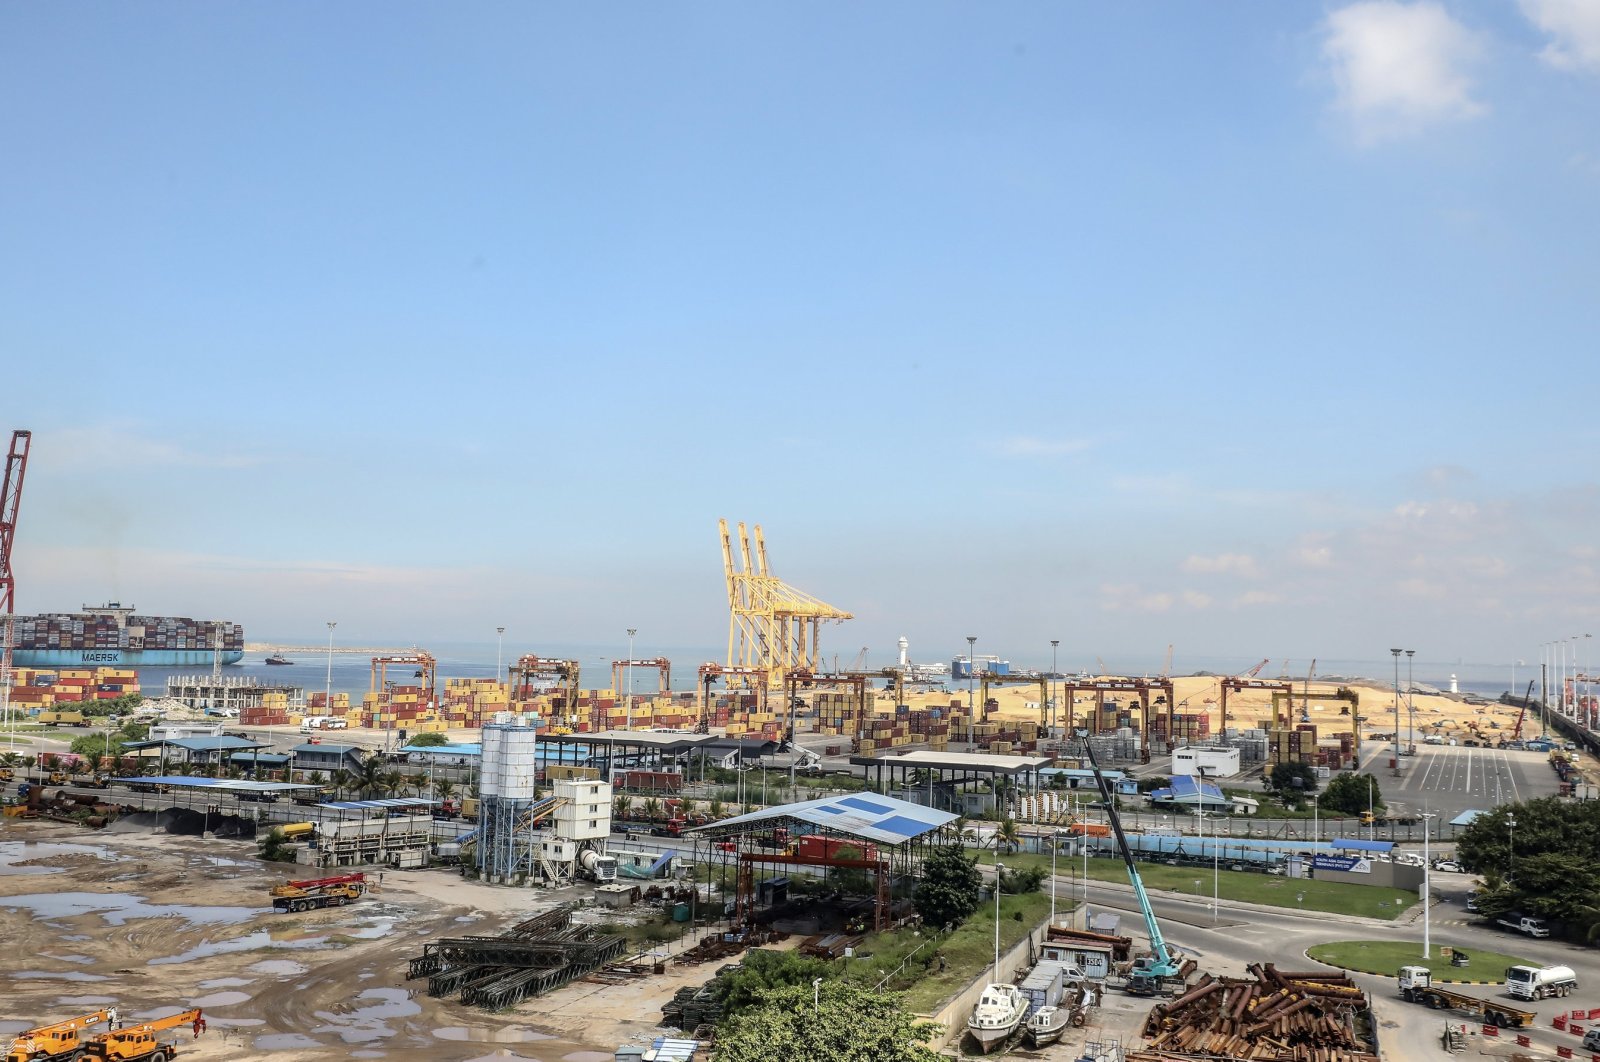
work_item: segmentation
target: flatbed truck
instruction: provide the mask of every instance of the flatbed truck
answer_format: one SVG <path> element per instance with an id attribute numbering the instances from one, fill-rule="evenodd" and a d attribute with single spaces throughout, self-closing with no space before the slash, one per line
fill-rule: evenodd
<path id="1" fill-rule="evenodd" d="M 1506 1028 L 1528 1028 L 1536 1021 L 1536 1014 L 1497 1001 L 1485 1000 L 1433 984 L 1430 969 L 1420 966 L 1402 966 L 1397 975 L 1400 995 L 1407 1001 L 1422 1004 L 1434 1009 L 1450 1009 L 1479 1017 L 1483 1024 Z"/>

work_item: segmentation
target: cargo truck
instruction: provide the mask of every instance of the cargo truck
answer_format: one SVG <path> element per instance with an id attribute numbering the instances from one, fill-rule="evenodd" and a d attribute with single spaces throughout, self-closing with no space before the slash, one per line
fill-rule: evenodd
<path id="1" fill-rule="evenodd" d="M 273 887 L 271 891 L 273 907 L 277 910 L 297 912 L 333 906 L 341 906 L 360 898 L 366 889 L 364 872 L 323 878 L 292 881 Z"/>
<path id="2" fill-rule="evenodd" d="M 1438 1009 L 1452 1009 L 1480 1018 L 1483 1024 L 1501 1027 L 1527 1028 L 1534 1024 L 1536 1014 L 1494 1001 L 1485 1000 L 1433 984 L 1430 969 L 1420 966 L 1402 966 L 1397 975 L 1399 991 L 1403 999 Z"/>
<path id="3" fill-rule="evenodd" d="M 1550 930 L 1543 919 L 1522 914 L 1518 912 L 1511 912 L 1496 919 L 1495 924 L 1500 927 L 1519 932 L 1537 938 L 1545 938 L 1550 936 Z"/>
<path id="4" fill-rule="evenodd" d="M 109 1011 L 101 1010 L 59 1022 L 22 1031 L 11 1042 L 5 1056 L 6 1062 L 64 1062 L 81 1059 L 92 1028 L 109 1025 Z"/>
<path id="5" fill-rule="evenodd" d="M 1567 996 L 1577 989 L 1578 984 L 1575 972 L 1568 966 L 1553 966 L 1537 967 L 1517 965 L 1506 968 L 1505 974 L 1506 992 L 1514 998 L 1536 1000 L 1554 996 Z"/>

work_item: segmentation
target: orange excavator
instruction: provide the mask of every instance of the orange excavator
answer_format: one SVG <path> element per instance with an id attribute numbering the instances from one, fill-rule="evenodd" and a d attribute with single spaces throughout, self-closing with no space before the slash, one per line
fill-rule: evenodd
<path id="1" fill-rule="evenodd" d="M 162 1039 L 158 1033 L 187 1026 L 195 1029 L 195 1039 L 204 1028 L 202 1012 L 198 1009 L 190 1009 L 170 1016 L 102 1033 L 89 1040 L 81 1057 L 87 1062 L 166 1062 L 179 1054 L 177 1038 Z"/>
<path id="2" fill-rule="evenodd" d="M 109 1012 L 103 1009 L 60 1022 L 27 1030 L 18 1035 L 11 1043 L 5 1055 L 6 1062 L 64 1062 L 80 1058 L 94 1026 L 107 1026 L 110 1020 Z"/>

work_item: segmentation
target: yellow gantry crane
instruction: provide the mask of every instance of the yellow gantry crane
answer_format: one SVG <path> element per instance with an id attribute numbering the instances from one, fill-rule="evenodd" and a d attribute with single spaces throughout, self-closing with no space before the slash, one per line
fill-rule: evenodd
<path id="1" fill-rule="evenodd" d="M 777 579 L 768 569 L 765 542 L 760 524 L 753 527 L 755 554 L 752 560 L 751 536 L 743 522 L 737 524 L 742 568 L 736 566 L 728 522 L 724 519 L 719 524 L 730 610 L 730 621 L 727 666 L 765 669 L 772 684 L 782 686 L 790 670 L 820 671 L 819 630 L 824 621 L 840 622 L 853 618 L 852 614 L 821 601 Z"/>

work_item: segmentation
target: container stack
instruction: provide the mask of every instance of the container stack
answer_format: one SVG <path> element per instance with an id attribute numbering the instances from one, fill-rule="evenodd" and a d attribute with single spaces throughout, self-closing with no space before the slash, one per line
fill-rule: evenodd
<path id="1" fill-rule="evenodd" d="M 351 705 L 348 693 L 340 692 L 329 695 L 323 691 L 307 695 L 305 715 L 343 717 L 351 714 Z"/>
<path id="2" fill-rule="evenodd" d="M 431 691 L 417 685 L 392 685 L 383 690 L 364 694 L 360 715 L 360 725 L 365 728 L 384 730 L 406 730 L 409 734 L 447 729 L 432 704 Z"/>
<path id="3" fill-rule="evenodd" d="M 13 705 L 23 708 L 45 707 L 59 702 L 70 703 L 98 700 L 110 700 L 141 693 L 136 671 L 116 668 L 65 669 L 15 668 L 13 672 L 13 685 L 10 692 L 10 700 Z"/>
<path id="4" fill-rule="evenodd" d="M 446 679 L 437 714 L 451 728 L 479 728 L 492 719 L 495 712 L 508 711 L 508 690 L 507 685 L 493 678 L 454 678 Z M 537 707 L 519 705 L 511 710 L 517 711 L 538 712 Z"/>

